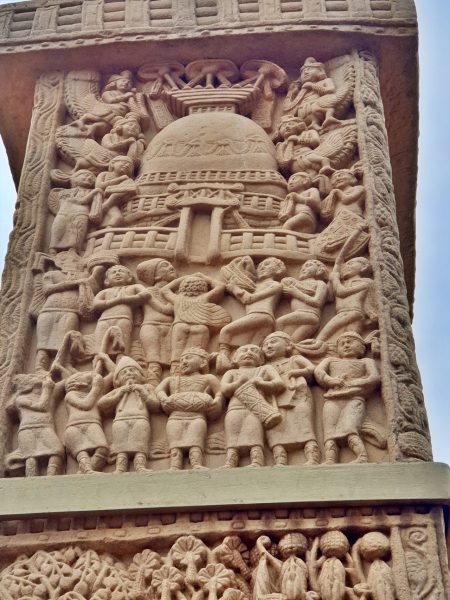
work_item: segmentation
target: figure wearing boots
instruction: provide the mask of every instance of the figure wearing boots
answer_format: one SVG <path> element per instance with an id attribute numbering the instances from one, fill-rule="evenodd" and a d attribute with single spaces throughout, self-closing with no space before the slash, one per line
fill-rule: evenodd
<path id="1" fill-rule="evenodd" d="M 320 460 L 320 452 L 314 429 L 314 412 L 313 399 L 308 384 L 313 379 L 314 365 L 307 359 L 299 355 L 294 355 L 295 347 L 289 335 L 278 330 L 265 338 L 263 345 L 263 351 L 266 358 L 266 363 L 275 368 L 285 385 L 284 391 L 276 396 L 276 402 L 283 419 L 280 423 L 266 432 L 266 436 L 274 457 L 275 464 L 279 466 L 288 465 L 288 452 L 303 447 L 306 459 L 306 464 L 318 464 Z"/>
<path id="2" fill-rule="evenodd" d="M 220 390 L 220 382 L 215 376 L 207 374 L 209 353 L 200 348 L 189 348 L 182 353 L 180 361 L 180 373 L 166 378 L 158 387 L 156 392 L 162 408 L 169 416 L 166 428 L 167 436 L 169 442 L 171 462 L 170 468 L 176 470 L 181 469 L 183 465 L 183 452 L 188 452 L 190 463 L 193 469 L 204 468 L 204 455 L 207 430 L 207 420 L 216 418 L 223 412 L 223 397 Z"/>
<path id="3" fill-rule="evenodd" d="M 128 357 L 122 357 L 115 368 L 113 379 L 114 389 L 98 401 L 99 410 L 105 413 L 115 412 L 112 428 L 112 439 L 111 454 L 116 460 L 116 473 L 128 471 L 129 458 L 133 458 L 134 470 L 138 472 L 145 471 L 148 456 L 151 434 L 149 410 L 157 410 L 159 406 L 153 387 L 145 383 L 145 375 L 143 370 L 137 362 Z"/>
<path id="4" fill-rule="evenodd" d="M 227 450 L 225 468 L 238 467 L 240 454 L 250 453 L 250 464 L 255 467 L 264 465 L 264 432 L 280 423 L 282 418 L 280 412 L 273 403 L 273 396 L 283 390 L 285 386 L 276 369 L 270 365 L 263 366 L 263 353 L 258 346 L 250 344 L 241 347 L 235 351 L 232 359 L 235 367 L 225 373 L 222 379 L 221 386 L 224 396 L 230 400 L 225 418 L 225 431 Z"/>
<path id="5" fill-rule="evenodd" d="M 364 341 L 357 332 L 346 332 L 339 337 L 337 341 L 338 358 L 327 357 L 315 368 L 315 378 L 324 391 L 323 424 L 325 444 L 325 464 L 338 463 L 339 444 L 347 445 L 357 457 L 353 462 L 362 463 L 368 462 L 367 450 L 361 437 L 361 430 L 366 412 L 366 398 L 380 385 L 380 376 L 375 360 L 364 356 L 366 348 Z"/>

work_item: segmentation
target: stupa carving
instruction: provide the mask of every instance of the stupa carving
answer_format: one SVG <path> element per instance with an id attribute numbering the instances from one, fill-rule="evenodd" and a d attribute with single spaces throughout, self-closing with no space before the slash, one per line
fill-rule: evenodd
<path id="1" fill-rule="evenodd" d="M 2 470 L 6 484 L 25 490 L 50 488 L 46 519 L 37 524 L 24 508 L 17 527 L 4 515 L 3 537 L 11 533 L 0 578 L 0 590 L 7 600 L 57 598 L 64 600 L 223 600 L 404 600 L 445 598 L 439 508 L 418 508 L 410 496 L 394 501 L 363 498 L 369 473 L 392 473 L 400 466 L 405 490 L 409 463 L 431 461 L 431 445 L 413 344 L 400 244 L 410 232 L 410 220 L 398 232 L 397 217 L 412 182 L 397 184 L 409 167 L 407 130 L 391 165 L 389 154 L 397 141 L 391 132 L 403 126 L 389 92 L 392 80 L 379 34 L 388 31 L 394 43 L 415 37 L 410 2 L 337 2 L 145 1 L 106 2 L 88 1 L 2 7 L 0 53 L 45 51 L 53 62 L 37 73 L 31 68 L 35 92 L 28 143 L 20 181 L 15 230 L 7 259 L 2 298 Z M 335 471 L 344 473 L 341 485 L 355 485 L 362 498 L 346 502 L 348 489 L 339 499 L 295 503 L 273 499 L 276 490 L 266 483 L 292 473 L 289 485 L 313 476 L 324 489 Z M 81 508 L 68 498 L 67 514 L 86 514 L 77 538 L 75 521 L 62 525 L 55 490 L 81 485 L 86 491 Z M 188 506 L 189 486 L 228 496 L 233 479 L 249 482 L 222 506 L 206 495 L 193 513 Z M 92 481 L 109 500 L 92 510 Z M 261 509 L 254 491 L 267 485 L 270 508 Z M 67 65 L 56 62 L 56 45 L 67 50 Z M 129 494 L 119 509 L 112 504 L 129 485 Z M 81 46 L 93 44 L 99 50 L 88 58 Z M 134 505 L 141 483 L 150 487 Z M 415 107 L 406 92 L 402 109 Z M 403 196 L 396 203 L 393 180 Z M 5 137 L 12 153 L 17 142 Z M 413 262 L 404 250 L 407 271 Z M 167 490 L 169 501 L 157 500 Z"/>

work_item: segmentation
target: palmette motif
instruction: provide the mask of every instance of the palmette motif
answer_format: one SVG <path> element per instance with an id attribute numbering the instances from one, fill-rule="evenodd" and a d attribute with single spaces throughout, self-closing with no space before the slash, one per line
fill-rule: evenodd
<path id="1" fill-rule="evenodd" d="M 282 600 L 335 600 L 364 598 L 376 600 L 395 600 L 399 598 L 397 584 L 401 577 L 395 576 L 391 564 L 393 551 L 388 532 L 372 531 L 348 536 L 340 530 L 329 530 L 319 535 L 297 532 L 286 533 L 276 537 L 264 535 L 252 540 L 243 540 L 242 536 L 229 536 L 212 543 L 192 535 L 179 536 L 171 545 L 152 544 L 134 555 L 129 553 L 119 558 L 114 554 L 73 546 L 65 547 L 58 550 L 40 550 L 29 557 L 23 555 L 7 565 L 0 574 L 0 591 L 8 600 L 37 599 L 45 597 L 67 600 L 103 600 L 108 597 L 117 600 L 136 600 L 154 596 L 162 600 L 179 599 L 194 600 L 205 596 L 210 600 L 269 600 L 275 598 Z"/>

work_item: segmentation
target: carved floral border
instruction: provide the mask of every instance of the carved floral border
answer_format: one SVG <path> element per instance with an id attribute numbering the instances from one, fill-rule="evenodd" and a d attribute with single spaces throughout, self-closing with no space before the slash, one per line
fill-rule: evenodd
<path id="1" fill-rule="evenodd" d="M 378 67 L 375 57 L 367 52 L 358 52 L 357 89 L 354 99 L 358 126 L 359 152 L 364 163 L 366 191 L 366 210 L 371 229 L 370 255 L 376 284 L 375 289 L 377 293 L 381 342 L 381 360 L 382 392 L 389 421 L 389 447 L 392 461 L 409 461 L 413 460 L 432 461 L 431 443 L 420 378 L 415 356 L 415 350 L 404 278 L 396 214 L 396 206 L 383 108 L 378 77 Z"/>
<path id="2" fill-rule="evenodd" d="M 64 108 L 63 97 L 64 74 L 60 72 L 51 72 L 42 75 L 36 82 L 33 110 L 24 163 L 19 186 L 15 212 L 13 219 L 14 229 L 10 236 L 2 279 L 2 286 L 0 298 L 0 357 L 0 386 L 1 392 L 0 433 L 3 441 L 0 447 L 0 461 L 3 469 L 3 457 L 8 441 L 7 417 L 4 410 L 10 394 L 11 376 L 24 371 L 26 354 L 23 352 L 31 333 L 31 322 L 27 315 L 33 292 L 33 275 L 31 270 L 36 252 L 41 251 L 45 236 L 47 198 L 50 188 L 49 171 L 54 167 L 55 153 L 53 141 L 56 129 L 62 122 Z"/>

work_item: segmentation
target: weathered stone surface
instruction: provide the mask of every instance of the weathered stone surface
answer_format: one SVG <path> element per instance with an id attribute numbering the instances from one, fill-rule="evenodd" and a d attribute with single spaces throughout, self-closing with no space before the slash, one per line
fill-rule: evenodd
<path id="1" fill-rule="evenodd" d="M 410 326 L 417 106 L 414 9 L 410 1 L 333 0 L 293 2 L 86 0 L 75 4 L 58 3 L 9 5 L 0 10 L 0 61 L 6 76 L 0 95 L 0 124 L 16 175 L 21 174 L 17 209 L 1 293 L 0 446 L 4 562 L 0 590 L 11 599 L 58 597 L 64 600 L 210 599 L 312 600 L 444 598 L 445 583 L 440 506 L 448 500 L 448 468 L 432 464 L 431 445 Z"/>
<path id="2" fill-rule="evenodd" d="M 121 477 L 107 477 L 99 474 L 88 477 L 80 475 L 33 479 L 25 478 L 2 479 L 0 484 L 1 496 L 0 512 L 6 518 L 23 518 L 27 516 L 40 516 L 111 514 L 118 511 L 144 511 L 159 512 L 165 509 L 187 511 L 250 509 L 275 510 L 279 508 L 320 508 L 350 504 L 375 506 L 425 503 L 448 504 L 450 473 L 447 466 L 439 463 L 417 463 L 408 465 L 398 463 L 394 465 L 364 465 L 312 466 L 308 469 L 292 466 L 281 469 L 240 469 L 224 473 L 218 470 L 171 472 L 127 473 L 124 484 Z"/>
<path id="3" fill-rule="evenodd" d="M 42 180 L 39 225 L 26 240 L 33 245 L 22 272 L 22 302 L 4 328 L 18 321 L 13 343 L 6 351 L 4 401 L 8 414 L 18 422 L 17 439 L 6 436 L 6 473 L 28 475 L 104 471 L 146 467 L 182 469 L 186 458 L 192 468 L 332 463 L 430 460 L 431 454 L 418 377 L 413 368 L 412 340 L 395 332 L 408 318 L 400 264 L 387 259 L 386 244 L 397 259 L 394 201 L 375 57 L 365 52 L 353 51 L 323 63 L 311 56 L 305 59 L 296 78 L 290 78 L 281 66 L 257 58 L 238 65 L 228 58 L 165 63 L 146 62 L 136 69 L 107 74 L 85 69 L 47 75 L 39 79 L 31 140 L 40 139 L 49 113 L 54 130 L 47 143 L 57 162 L 38 164 Z M 31 160 L 22 177 L 22 185 L 36 190 L 35 180 Z M 127 358 L 126 379 L 119 375 L 119 364 Z M 408 366 L 399 361 L 399 352 L 408 356 Z M 384 313 L 391 296 L 397 304 Z M 63 465 L 63 445 L 68 457 Z"/>
<path id="4" fill-rule="evenodd" d="M 48 523 L 43 519 L 4 523 L 3 569 L 0 575 L 0 591 L 8 598 L 42 597 L 43 591 L 67 599 L 101 598 L 110 596 L 121 600 L 154 594 L 158 597 L 171 594 L 188 598 L 201 593 L 221 598 L 234 597 L 244 598 L 269 596 L 304 598 L 352 598 L 363 596 L 404 600 L 417 597 L 444 598 L 446 573 L 439 560 L 443 558 L 443 548 L 439 533 L 441 510 L 423 506 L 420 511 L 405 505 L 401 513 L 392 507 L 375 511 L 369 508 L 345 508 L 239 512 L 197 513 L 103 517 L 83 519 L 85 530 L 78 529 L 81 523 L 62 518 Z"/>

